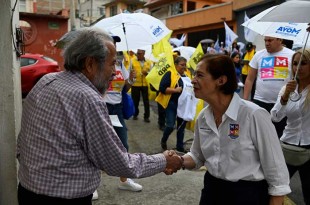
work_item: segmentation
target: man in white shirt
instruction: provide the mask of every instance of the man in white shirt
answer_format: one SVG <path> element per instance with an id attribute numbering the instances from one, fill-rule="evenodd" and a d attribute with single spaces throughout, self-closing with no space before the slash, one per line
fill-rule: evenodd
<path id="1" fill-rule="evenodd" d="M 257 79 L 255 93 L 253 102 L 260 106 L 264 108 L 269 112 L 274 105 L 277 99 L 278 94 L 280 90 L 286 83 L 290 79 L 290 75 L 291 59 L 294 52 L 287 48 L 283 47 L 282 43 L 282 39 L 270 37 L 265 36 L 264 39 L 266 48 L 262 50 L 257 52 L 252 59 L 249 64 L 250 67 L 248 75 L 246 79 L 244 90 L 244 99 L 249 99 L 255 78 Z M 274 124 L 276 128 L 278 136 L 279 138 L 281 136 L 283 131 L 286 124 L 286 119 L 283 120 Z"/>

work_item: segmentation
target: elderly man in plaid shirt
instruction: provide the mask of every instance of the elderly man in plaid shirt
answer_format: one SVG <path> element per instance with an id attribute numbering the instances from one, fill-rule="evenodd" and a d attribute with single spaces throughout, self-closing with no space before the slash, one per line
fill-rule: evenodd
<path id="1" fill-rule="evenodd" d="M 108 175 L 136 178 L 147 177 L 164 171 L 167 174 L 171 174 L 181 168 L 182 162 L 179 156 L 173 155 L 167 151 L 162 154 L 148 155 L 141 153 L 132 154 L 128 153 L 115 132 L 111 123 L 106 105 L 102 97 L 115 73 L 116 51 L 111 37 L 104 32 L 92 29 L 83 29 L 77 37 L 71 41 L 64 51 L 65 71 L 46 75 L 40 80 L 28 95 L 23 105 L 22 122 L 21 131 L 18 137 L 17 146 L 17 158 L 20 164 L 18 175 L 19 179 L 18 196 L 19 204 L 42 204 L 91 205 L 92 194 L 99 185 L 100 181 L 100 171 L 104 170 Z"/>

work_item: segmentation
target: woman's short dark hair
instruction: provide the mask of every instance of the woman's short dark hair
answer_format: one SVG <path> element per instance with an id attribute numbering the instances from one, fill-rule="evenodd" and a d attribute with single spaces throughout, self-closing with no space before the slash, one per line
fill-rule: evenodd
<path id="1" fill-rule="evenodd" d="M 175 58 L 174 63 L 177 64 L 182 61 L 183 61 L 187 62 L 186 58 L 182 57 L 183 56 L 179 56 Z"/>
<path id="2" fill-rule="evenodd" d="M 237 78 L 236 76 L 234 64 L 230 57 L 226 55 L 218 54 L 206 54 L 201 58 L 200 62 L 204 62 L 206 64 L 206 68 L 208 72 L 209 72 L 213 79 L 217 79 L 222 76 L 227 76 L 227 82 L 219 88 L 225 94 L 233 94 L 236 90 L 238 86 L 237 83 Z"/>

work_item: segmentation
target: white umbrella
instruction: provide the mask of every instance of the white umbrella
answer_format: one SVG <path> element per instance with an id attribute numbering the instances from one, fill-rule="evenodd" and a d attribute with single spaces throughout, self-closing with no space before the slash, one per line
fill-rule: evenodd
<path id="1" fill-rule="evenodd" d="M 93 26 L 104 30 L 108 32 L 121 38 L 121 42 L 117 43 L 116 46 L 118 51 L 123 51 L 136 49 L 145 46 L 154 44 L 158 42 L 167 35 L 170 31 L 160 20 L 147 14 L 141 13 L 123 13 L 107 18 L 101 20 L 94 25 Z"/>
<path id="2" fill-rule="evenodd" d="M 266 15 L 278 8 L 280 6 L 274 6 L 263 11 L 247 21 L 242 24 L 242 26 L 243 26 L 250 29 L 255 32 L 261 35 L 285 39 L 292 40 L 296 43 L 305 43 L 306 35 L 307 31 L 306 30 L 308 26 L 307 27 L 307 22 L 291 23 L 294 21 L 281 22 L 283 21 L 273 22 L 266 22 L 262 21 L 265 15 Z"/>
<path id="3" fill-rule="evenodd" d="M 286 22 L 305 23 L 309 23 L 310 21 L 310 1 L 288 1 L 279 5 L 274 9 L 262 17 L 260 21 L 269 22 Z"/>
<path id="4" fill-rule="evenodd" d="M 181 56 L 187 59 L 188 62 L 190 60 L 190 58 L 194 52 L 195 52 L 196 48 L 188 46 L 179 46 L 181 47 L 174 48 L 173 51 L 179 51 Z"/>

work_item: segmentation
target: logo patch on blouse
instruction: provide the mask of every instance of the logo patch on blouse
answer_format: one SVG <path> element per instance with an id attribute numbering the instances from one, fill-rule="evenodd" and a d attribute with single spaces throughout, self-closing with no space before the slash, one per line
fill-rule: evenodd
<path id="1" fill-rule="evenodd" d="M 230 124 L 229 136 L 231 139 L 235 139 L 239 137 L 239 124 Z"/>

